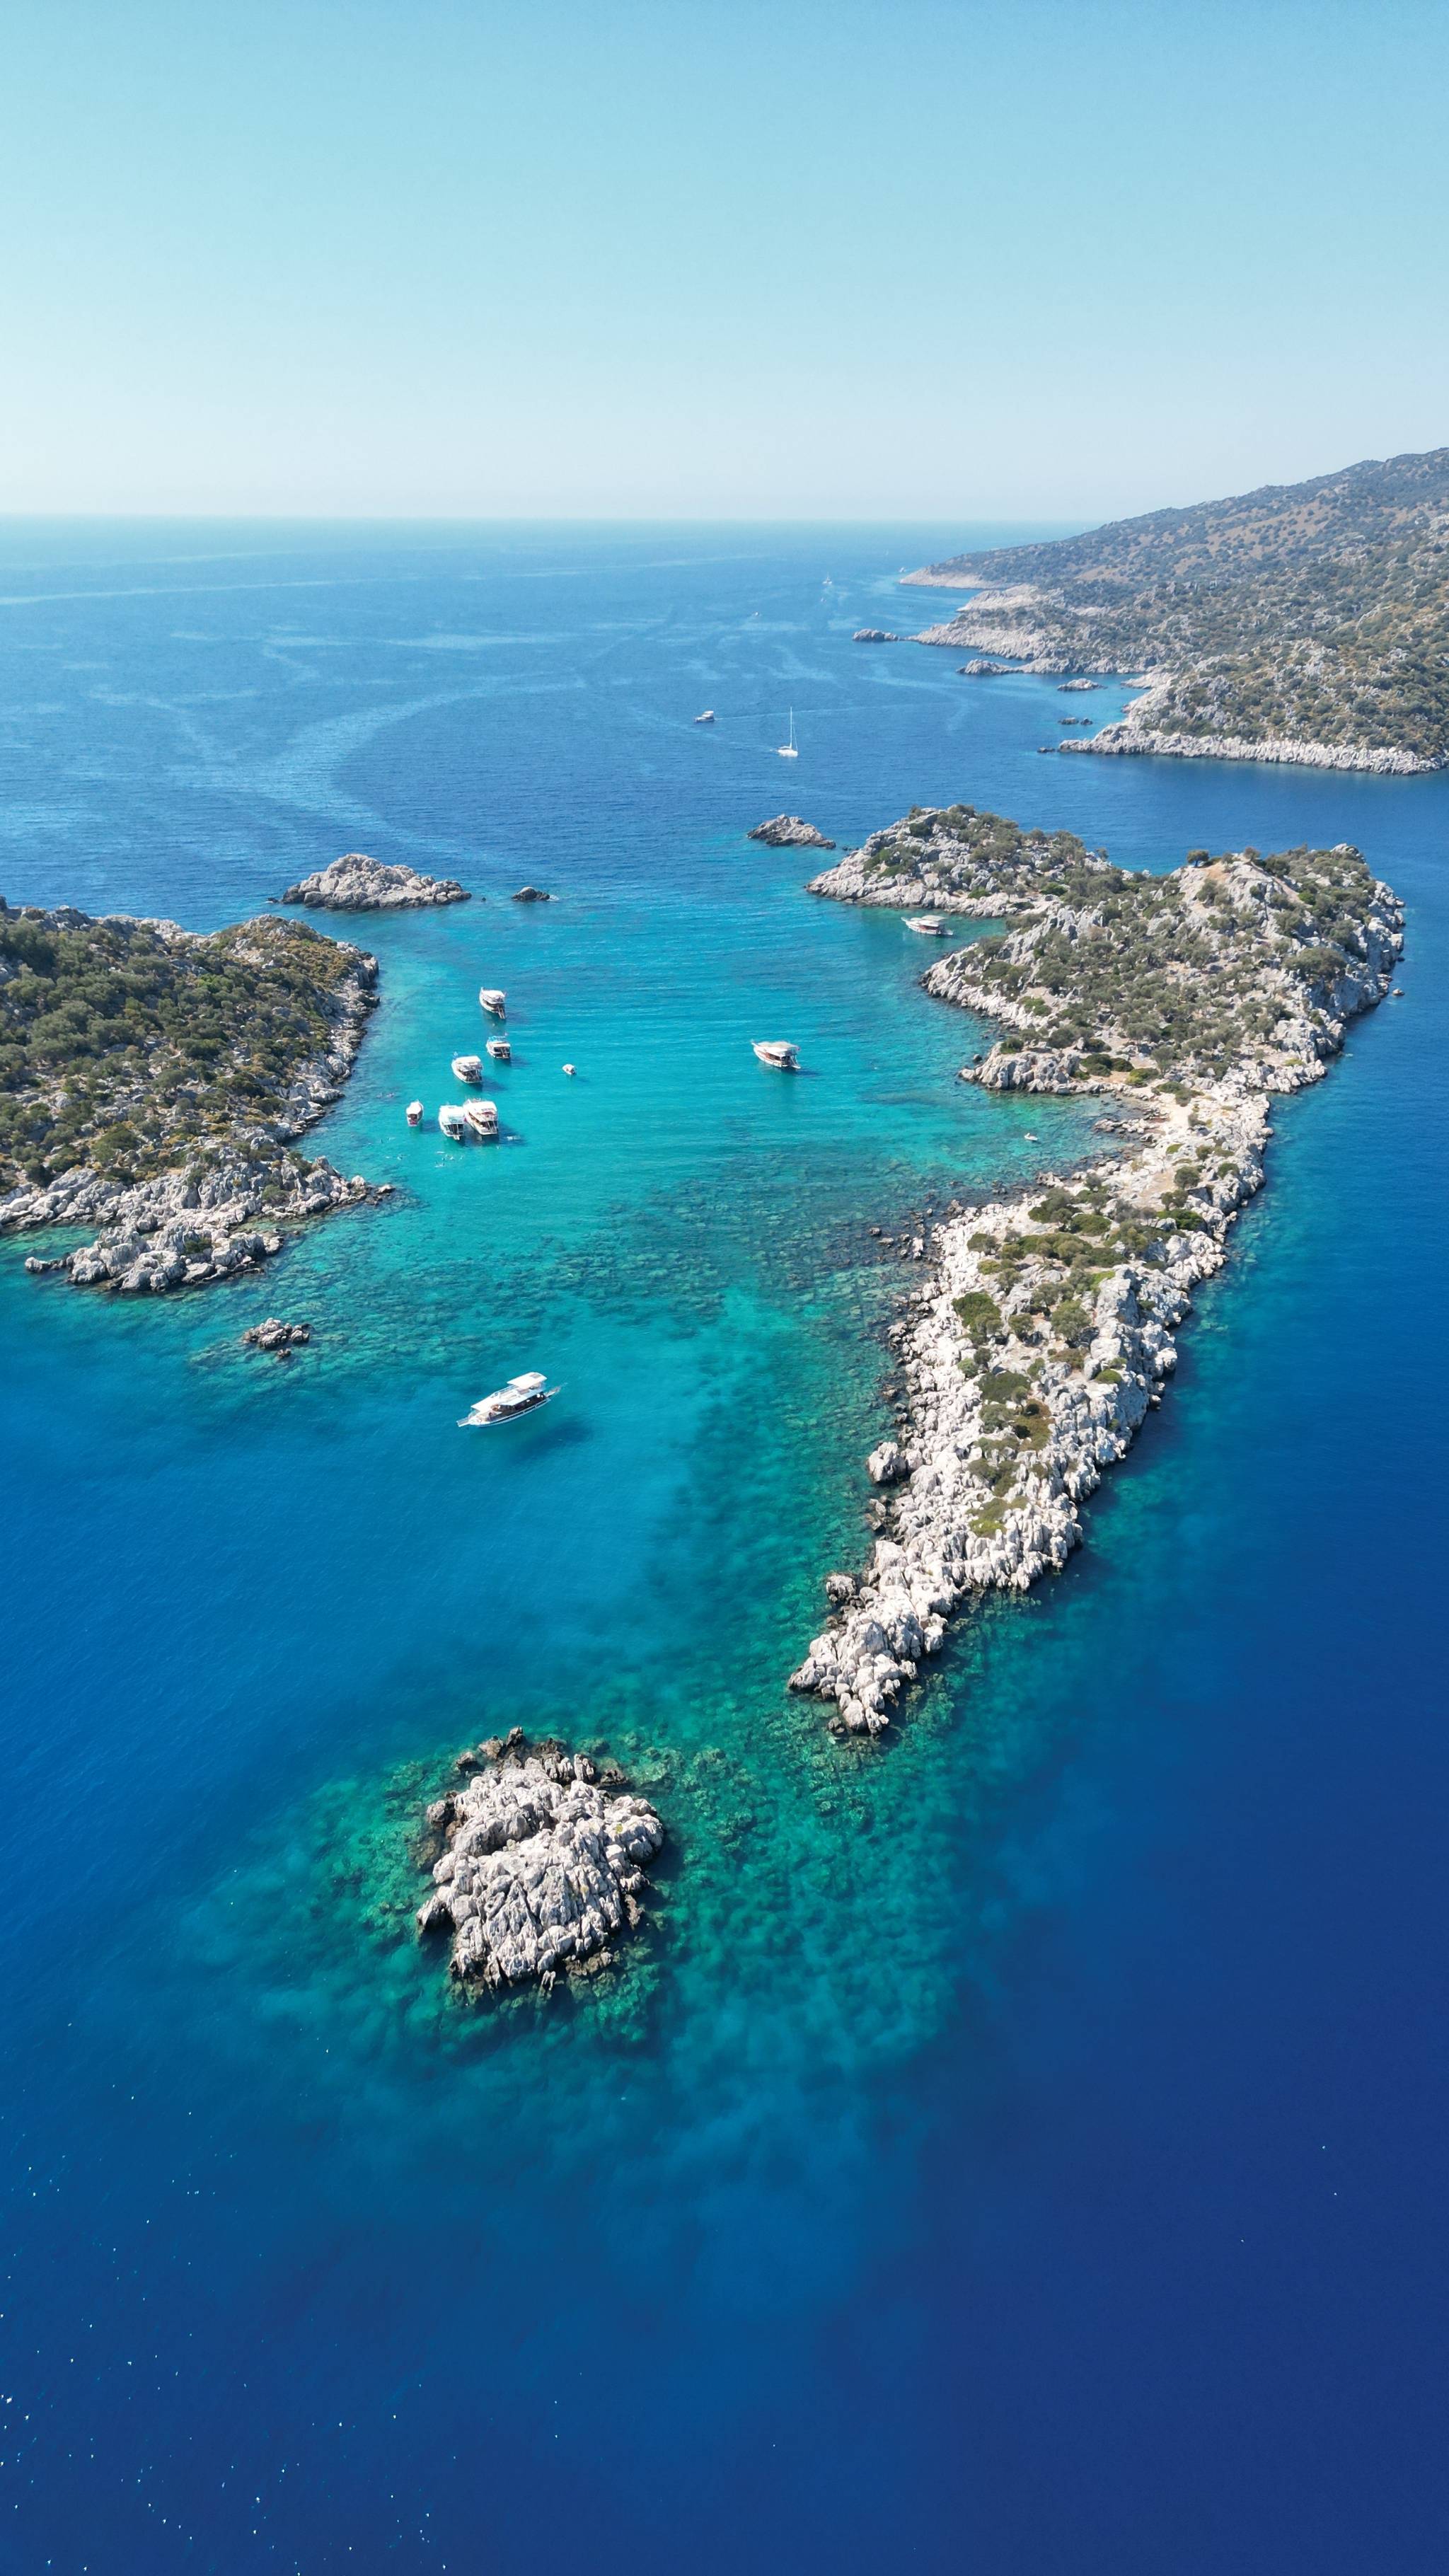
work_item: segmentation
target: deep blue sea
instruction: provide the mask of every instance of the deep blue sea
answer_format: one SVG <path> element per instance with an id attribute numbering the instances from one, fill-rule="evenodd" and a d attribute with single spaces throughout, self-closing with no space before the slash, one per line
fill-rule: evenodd
<path id="1" fill-rule="evenodd" d="M 855 626 L 917 627 L 936 605 L 895 578 L 971 530 L 10 526 L 0 529 L 0 893 L 221 925 L 346 848 L 461 876 L 486 902 L 334 928 L 377 949 L 384 1000 L 319 1147 L 397 1194 L 320 1226 L 254 1282 L 133 1306 L 24 1276 L 25 1241 L 0 1246 L 4 2185 L 0 2568 L 104 2576 L 437 2569 L 492 2576 L 579 2563 L 604 2576 L 898 2568 L 994 2576 L 1429 2576 L 1449 2551 L 1445 1547 L 1449 784 L 1206 764 L 1042 760 L 1064 702 L 1046 680 L 962 681 L 950 654 L 852 645 Z M 1185 1335 L 1177 1383 L 1089 1511 L 1088 1542 L 1063 1576 L 965 1626 L 889 1748 L 839 1750 L 783 1680 L 820 1620 L 822 1575 L 865 1549 L 863 1455 L 888 1425 L 886 1327 L 904 1276 L 870 1231 L 1089 1149 L 1089 1106 L 986 1099 L 953 1078 L 981 1036 L 918 991 L 922 954 L 897 923 L 808 900 L 805 861 L 743 837 L 784 805 L 846 843 L 917 802 L 962 799 L 1079 833 L 1134 867 L 1174 866 L 1188 848 L 1355 840 L 1408 901 L 1404 994 L 1359 1028 L 1323 1086 L 1279 1108 L 1267 1187 Z M 467 2011 L 412 1934 L 411 1827 L 458 1745 L 516 1721 L 617 1750 L 670 1826 L 650 1927 L 612 1982 Z M 493 1081 L 507 1135 L 495 1153 L 406 1130 L 403 1103 L 452 1095 L 448 1056 L 480 1041 L 479 981 L 506 986 L 516 1060 Z M 454 1428 L 475 1395 L 533 1364 L 565 1383 L 548 1413 L 483 1440 Z M 268 1311 L 311 1319 L 312 1347 L 289 1369 L 242 1354 L 240 1332 Z M 755 1037 L 794 1039 L 808 1073 L 782 1082 L 751 1057 Z"/>

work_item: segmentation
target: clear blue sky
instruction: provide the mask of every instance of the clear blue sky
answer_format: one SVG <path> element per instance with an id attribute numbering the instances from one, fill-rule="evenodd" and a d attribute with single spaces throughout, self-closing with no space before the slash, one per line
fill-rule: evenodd
<path id="1" fill-rule="evenodd" d="M 1 24 L 0 509 L 25 511 L 1094 518 L 1448 441 L 1449 11 L 1442 5 L 1139 0 L 728 0 L 728 5 L 629 5 L 627 0 L 10 0 Z"/>

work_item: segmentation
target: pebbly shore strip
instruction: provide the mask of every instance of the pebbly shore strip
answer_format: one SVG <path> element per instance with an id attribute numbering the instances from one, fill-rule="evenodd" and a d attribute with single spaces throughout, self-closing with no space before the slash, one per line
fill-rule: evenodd
<path id="1" fill-rule="evenodd" d="M 927 1272 L 889 1336 L 904 1385 L 903 1431 L 868 1460 L 878 1534 L 864 1567 L 826 1578 L 832 1614 L 790 1683 L 831 1703 L 834 1733 L 878 1735 L 957 1614 L 992 1588 L 1024 1590 L 1081 1542 L 1083 1504 L 1161 1397 L 1196 1286 L 1222 1266 L 1237 1215 L 1262 1185 L 1272 1098 L 1320 1079 L 1353 1017 L 1383 1000 L 1402 946 L 1403 908 L 1348 844 L 1322 852 L 1199 854 L 1168 877 L 1129 874 L 1066 834 L 1031 833 L 960 806 L 915 812 L 814 881 L 811 891 L 833 899 L 1006 921 L 1008 929 L 939 958 L 922 978 L 928 993 L 1014 1029 L 962 1073 L 990 1092 L 1105 1094 L 1121 1114 L 1122 1144 L 1083 1172 L 1054 1175 L 933 1228 Z"/>

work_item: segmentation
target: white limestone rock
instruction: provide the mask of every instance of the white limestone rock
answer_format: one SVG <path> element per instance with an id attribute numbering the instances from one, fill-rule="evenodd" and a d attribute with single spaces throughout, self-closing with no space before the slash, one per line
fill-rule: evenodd
<path id="1" fill-rule="evenodd" d="M 434 1890 L 416 1914 L 419 1931 L 452 1930 L 451 1972 L 459 1981 L 497 1988 L 536 1980 L 550 1986 L 559 1970 L 599 1954 L 616 1935 L 639 1921 L 646 1869 L 665 1839 L 662 1821 L 645 1799 L 601 1786 L 587 1757 L 531 1755 L 512 1736 L 428 1812 L 428 1823 L 445 1835 L 446 1847 L 433 1868 Z"/>
<path id="2" fill-rule="evenodd" d="M 279 899 L 283 904 L 354 911 L 437 907 L 471 899 L 469 890 L 451 878 L 431 878 L 403 864 L 382 863 L 360 853 L 349 853 L 286 889 Z"/>

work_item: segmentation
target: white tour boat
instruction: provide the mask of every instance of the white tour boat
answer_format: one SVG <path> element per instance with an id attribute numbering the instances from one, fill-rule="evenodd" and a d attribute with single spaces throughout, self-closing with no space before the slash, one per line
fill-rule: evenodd
<path id="1" fill-rule="evenodd" d="M 778 756 L 795 758 L 799 756 L 792 706 L 789 712 L 789 736 L 786 744 L 777 747 Z"/>
<path id="2" fill-rule="evenodd" d="M 482 987 L 479 991 L 478 999 L 481 1007 L 496 1018 L 505 1016 L 506 994 L 502 989 Z"/>
<path id="3" fill-rule="evenodd" d="M 406 1112 L 407 1122 L 410 1127 L 416 1127 L 420 1125 L 424 1115 L 424 1105 L 421 1100 L 413 1100 L 408 1104 Z"/>
<path id="4" fill-rule="evenodd" d="M 529 1372 L 511 1378 L 504 1387 L 483 1397 L 459 1420 L 459 1427 L 484 1427 L 497 1422 L 510 1420 L 549 1401 L 563 1390 L 558 1386 L 548 1387 L 543 1373 Z"/>
<path id="5" fill-rule="evenodd" d="M 760 1062 L 776 1069 L 794 1071 L 799 1071 L 798 1053 L 794 1045 L 786 1042 L 753 1042 L 752 1051 Z"/>
<path id="6" fill-rule="evenodd" d="M 465 1109 L 462 1105 L 446 1103 L 439 1108 L 437 1123 L 442 1133 L 452 1141 L 465 1141 L 467 1132 L 467 1122 Z"/>
<path id="7" fill-rule="evenodd" d="M 494 1062 L 507 1063 L 511 1061 L 511 1044 L 507 1038 L 497 1037 L 486 1041 L 486 1053 Z"/>
<path id="8" fill-rule="evenodd" d="M 496 1141 L 499 1134 L 499 1121 L 497 1107 L 491 1100 L 471 1100 L 464 1104 L 462 1114 L 471 1132 L 482 1141 Z"/>
<path id="9" fill-rule="evenodd" d="M 950 935 L 948 925 L 937 916 L 918 916 L 905 919 L 904 927 L 911 932 L 924 936 L 942 938 Z"/>
<path id="10" fill-rule="evenodd" d="M 480 1084 L 482 1079 L 482 1060 L 475 1054 L 456 1055 L 451 1061 L 451 1069 L 455 1079 L 472 1084 Z"/>

